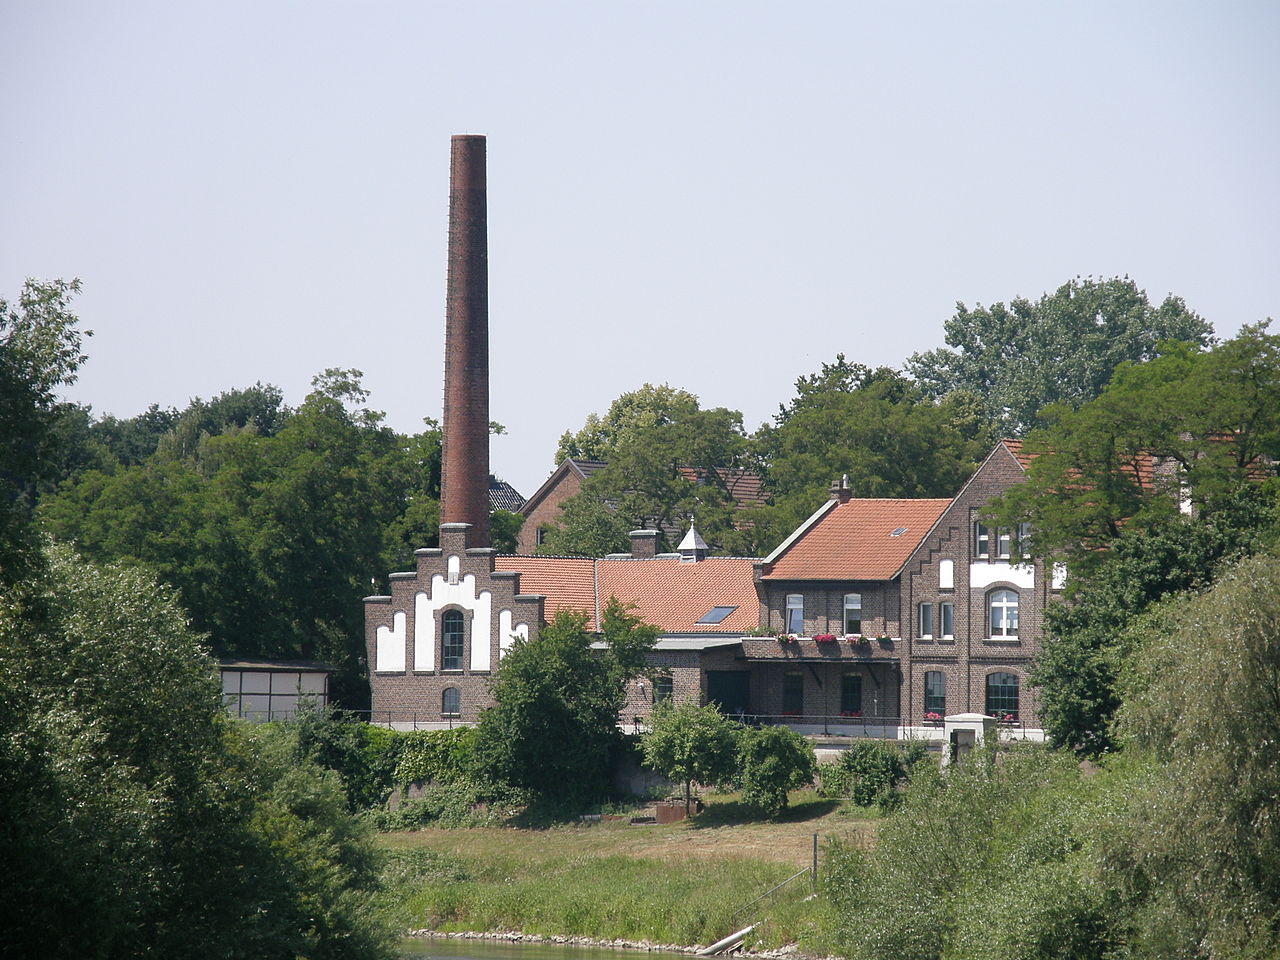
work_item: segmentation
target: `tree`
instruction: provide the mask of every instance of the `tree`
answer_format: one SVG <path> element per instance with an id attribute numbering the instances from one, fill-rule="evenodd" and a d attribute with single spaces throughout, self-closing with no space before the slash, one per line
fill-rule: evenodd
<path id="1" fill-rule="evenodd" d="M 782 725 L 757 728 L 744 727 L 739 734 L 737 779 L 742 789 L 742 802 L 762 810 L 767 816 L 775 817 L 788 806 L 788 791 L 812 783 L 817 771 L 813 748 L 803 737 Z"/>
<path id="2" fill-rule="evenodd" d="M 615 456 L 620 444 L 659 427 L 682 420 L 699 409 L 698 397 L 686 391 L 663 384 L 656 386 L 647 383 L 636 390 L 625 393 L 612 402 L 605 415 L 589 414 L 583 427 L 575 433 L 566 432 L 562 435 L 556 455 L 556 467 L 567 457 L 607 462 Z"/>
<path id="3" fill-rule="evenodd" d="M 1266 333 L 1266 325 L 1244 328 L 1237 337 L 1203 353 L 1182 344 L 1168 344 L 1160 357 L 1143 364 L 1122 364 L 1099 397 L 1075 409 L 1060 404 L 1045 411 L 1046 426 L 1028 435 L 1023 448 L 1030 459 L 1026 483 L 1015 486 L 993 503 L 992 513 L 1004 526 L 1028 520 L 1033 530 L 1032 548 L 1042 557 L 1052 556 L 1067 560 L 1075 572 L 1085 572 L 1100 561 L 1121 530 L 1150 529 L 1169 521 L 1184 504 L 1206 523 L 1218 509 L 1230 509 L 1241 491 L 1275 470 L 1266 464 L 1280 454 L 1280 338 Z"/>
<path id="4" fill-rule="evenodd" d="M 905 368 L 929 397 L 940 398 L 958 390 L 972 392 L 983 399 L 988 420 L 1003 436 L 1018 436 L 1035 424 L 1038 411 L 1058 401 L 1074 407 L 1098 395 L 1122 362 L 1139 363 L 1153 358 L 1161 341 L 1179 340 L 1201 347 L 1210 343 L 1211 326 L 1171 295 L 1156 308 L 1129 277 L 1105 279 L 1077 278 L 1034 301 L 1023 298 L 970 309 L 958 302 L 954 315 L 945 325 L 947 347 L 911 356 Z"/>
<path id="5" fill-rule="evenodd" d="M 616 399 L 604 419 L 591 415 L 581 431 L 562 437 L 559 454 L 605 460 L 607 465 L 584 481 L 580 492 L 564 504 L 560 528 L 549 530 L 550 544 L 543 543 L 545 551 L 599 556 L 602 544 L 613 550 L 625 550 L 630 529 L 681 529 L 694 517 L 701 535 L 715 549 L 733 537 L 736 507 L 725 471 L 742 465 L 746 443 L 740 412 L 720 408 L 701 410 L 694 395 L 666 386 L 646 386 Z"/>
<path id="6" fill-rule="evenodd" d="M 687 812 L 690 806 L 693 783 L 715 783 L 734 774 L 737 728 L 732 722 L 723 717 L 714 703 L 702 707 L 693 701 L 685 701 L 675 707 L 668 701 L 657 706 L 651 717 L 649 730 L 640 738 L 645 764 L 673 782 L 683 782 Z"/>
<path id="7" fill-rule="evenodd" d="M 135 569 L 96 566 L 62 548 L 44 556 L 44 567 L 0 595 L 0 856 L 6 866 L 0 889 L 8 912 L 0 937 L 4 955 L 113 957 L 182 956 L 196 944 L 205 957 L 383 956 L 387 944 L 364 908 L 374 881 L 372 849 L 363 831 L 345 815 L 340 785 L 311 765 L 274 757 L 225 716 L 214 664 L 190 628 L 173 592 Z"/>
<path id="8" fill-rule="evenodd" d="M 1134 654 L 1125 662 L 1119 730 L 1130 745 L 1153 752 L 1159 771 L 1134 798 L 1132 823 L 1136 837 L 1121 848 L 1135 889 L 1149 889 L 1153 907 L 1147 912 L 1169 926 L 1162 940 L 1185 945 L 1165 954 L 1211 958 L 1271 957 L 1280 952 L 1280 748 L 1280 557 L 1262 555 L 1243 561 L 1222 575 L 1205 594 L 1163 605 L 1136 627 Z"/>
<path id="9" fill-rule="evenodd" d="M 762 427 L 754 439 L 755 451 L 762 467 L 772 505 L 749 514 L 758 550 L 770 550 L 825 501 L 830 483 L 847 474 L 854 497 L 951 497 L 989 448 L 990 438 L 959 397 L 937 402 L 924 398 L 906 378 L 886 368 L 872 370 L 838 355 L 834 363 L 824 364 L 818 373 L 798 379 L 794 401 L 782 407 L 771 426 Z"/>
<path id="10" fill-rule="evenodd" d="M 325 659 L 339 668 L 333 691 L 337 699 L 354 709 L 367 706 L 360 598 L 371 593 L 369 578 L 412 562 L 414 548 L 433 543 L 438 530 L 439 436 L 433 429 L 405 438 L 380 425 L 380 415 L 362 408 L 365 396 L 357 371 L 328 371 L 316 378 L 316 389 L 271 432 L 257 429 L 252 419 L 211 426 L 223 432 L 170 433 L 141 464 L 85 471 L 42 500 L 41 515 L 49 531 L 100 561 L 119 559 L 144 566 L 178 589 L 197 627 L 208 632 L 219 655 Z M 257 396 L 259 413 L 273 409 L 273 390 L 225 392 L 220 399 Z"/>
<path id="11" fill-rule="evenodd" d="M 0 581 L 17 574 L 37 551 L 27 533 L 37 485 L 60 459 L 55 450 L 60 412 L 55 393 L 60 387 L 73 383 L 84 356 L 82 349 L 83 338 L 92 334 L 80 332 L 69 302 L 80 290 L 80 281 L 26 281 L 16 305 L 0 298 Z"/>
<path id="12" fill-rule="evenodd" d="M 489 781 L 529 790 L 544 797 L 573 801 L 593 799 L 607 793 L 610 757 L 618 742 L 618 714 L 625 703 L 626 682 L 643 671 L 645 654 L 657 639 L 657 628 L 640 622 L 613 599 L 603 613 L 601 634 L 606 649 L 593 651 L 586 613 L 561 611 L 530 640 L 518 639 L 504 658 L 491 687 L 495 704 L 480 713 L 475 747 L 480 773 Z"/>
<path id="13" fill-rule="evenodd" d="M 1152 530 L 1125 530 L 1090 575 L 1074 584 L 1068 601 L 1049 605 L 1045 612 L 1045 635 L 1032 679 L 1040 689 L 1040 711 L 1046 731 L 1054 743 L 1094 755 L 1116 748 L 1111 726 L 1120 698 L 1116 677 L 1130 654 L 1129 628 L 1151 605 L 1167 597 L 1208 586 L 1221 567 L 1276 541 L 1280 512 L 1255 489 L 1243 489 L 1232 509 L 1221 509 L 1205 520 L 1181 515 Z"/>

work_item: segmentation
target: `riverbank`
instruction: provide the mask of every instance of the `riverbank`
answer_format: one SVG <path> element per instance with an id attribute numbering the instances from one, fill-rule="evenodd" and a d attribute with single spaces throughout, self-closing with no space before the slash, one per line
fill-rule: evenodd
<path id="1" fill-rule="evenodd" d="M 877 823 L 809 793 L 797 793 L 790 809 L 779 821 L 758 822 L 732 797 L 710 797 L 705 813 L 690 821 L 666 825 L 606 821 L 534 830 L 504 828 L 436 829 L 383 835 L 380 842 L 389 855 L 385 878 L 393 920 L 402 930 L 435 935 L 496 936 L 633 948 L 687 952 L 690 944 L 709 944 L 751 923 L 758 925 L 749 945 L 757 952 L 785 950 L 780 956 L 826 956 L 838 952 L 831 933 L 835 923 L 824 896 L 810 897 L 813 836 L 818 834 L 820 857 L 831 838 L 854 844 L 871 843 Z"/>

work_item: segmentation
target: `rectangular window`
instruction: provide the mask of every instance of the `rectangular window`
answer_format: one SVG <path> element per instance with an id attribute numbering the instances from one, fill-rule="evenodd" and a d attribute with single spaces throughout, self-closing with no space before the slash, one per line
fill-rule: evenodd
<path id="1" fill-rule="evenodd" d="M 1008 559 L 1011 555 L 1011 534 L 1009 528 L 998 528 L 996 532 L 997 547 L 996 552 L 997 557 L 1001 559 Z"/>
<path id="2" fill-rule="evenodd" d="M 786 597 L 786 612 L 784 628 L 784 632 L 801 636 L 804 632 L 804 618 L 803 595 L 797 594 L 791 594 Z"/>
<path id="3" fill-rule="evenodd" d="M 783 716 L 803 716 L 804 702 L 804 682 L 802 673 L 795 672 L 784 674 L 783 683 Z"/>
<path id="4" fill-rule="evenodd" d="M 840 710 L 842 716 L 861 716 L 862 706 L 862 692 L 861 675 L 857 673 L 845 673 L 842 677 Z"/>
<path id="5" fill-rule="evenodd" d="M 931 639 L 934 634 L 934 628 L 933 617 L 934 609 L 932 603 L 921 603 L 919 606 L 919 637 Z"/>
<path id="6" fill-rule="evenodd" d="M 860 594 L 845 594 L 844 599 L 844 631 L 846 635 L 860 634 L 862 629 L 862 599 Z"/>
<path id="7" fill-rule="evenodd" d="M 939 616 L 940 636 L 945 639 L 954 639 L 954 604 L 950 602 L 939 603 Z"/>
<path id="8" fill-rule="evenodd" d="M 673 678 L 669 676 L 659 676 L 654 681 L 654 700 L 655 704 L 671 700 L 673 696 Z"/>
<path id="9" fill-rule="evenodd" d="M 974 548 L 975 556 L 979 558 L 988 558 L 990 555 L 990 530 L 985 524 L 979 523 L 975 523 L 975 546 Z"/>

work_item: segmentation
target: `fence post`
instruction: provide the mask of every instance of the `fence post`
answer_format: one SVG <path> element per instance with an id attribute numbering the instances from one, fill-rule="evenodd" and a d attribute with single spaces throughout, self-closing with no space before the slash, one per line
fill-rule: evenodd
<path id="1" fill-rule="evenodd" d="M 812 857 L 811 878 L 813 890 L 816 894 L 818 881 L 818 833 L 815 832 L 812 836 Z"/>

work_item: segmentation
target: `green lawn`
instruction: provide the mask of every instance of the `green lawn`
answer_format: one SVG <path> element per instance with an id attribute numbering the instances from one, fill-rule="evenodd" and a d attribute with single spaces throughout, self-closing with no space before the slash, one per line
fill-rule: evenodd
<path id="1" fill-rule="evenodd" d="M 794 942 L 806 953 L 830 954 L 825 898 L 805 899 L 813 890 L 807 877 L 797 879 L 759 904 L 747 906 L 772 887 L 810 865 L 814 833 L 819 835 L 820 855 L 827 837 L 865 844 L 874 837 L 875 822 L 806 791 L 794 793 L 791 808 L 777 821 L 755 822 L 733 795 L 710 796 L 706 810 L 694 819 L 671 825 L 632 825 L 626 821 L 565 825 L 536 831 L 509 828 L 431 829 L 382 835 L 381 843 L 390 854 L 387 872 L 389 901 L 395 921 L 406 929 L 505 931 L 645 940 L 670 944 L 707 944 L 752 922 L 759 924 L 755 937 L 771 948 Z"/>

